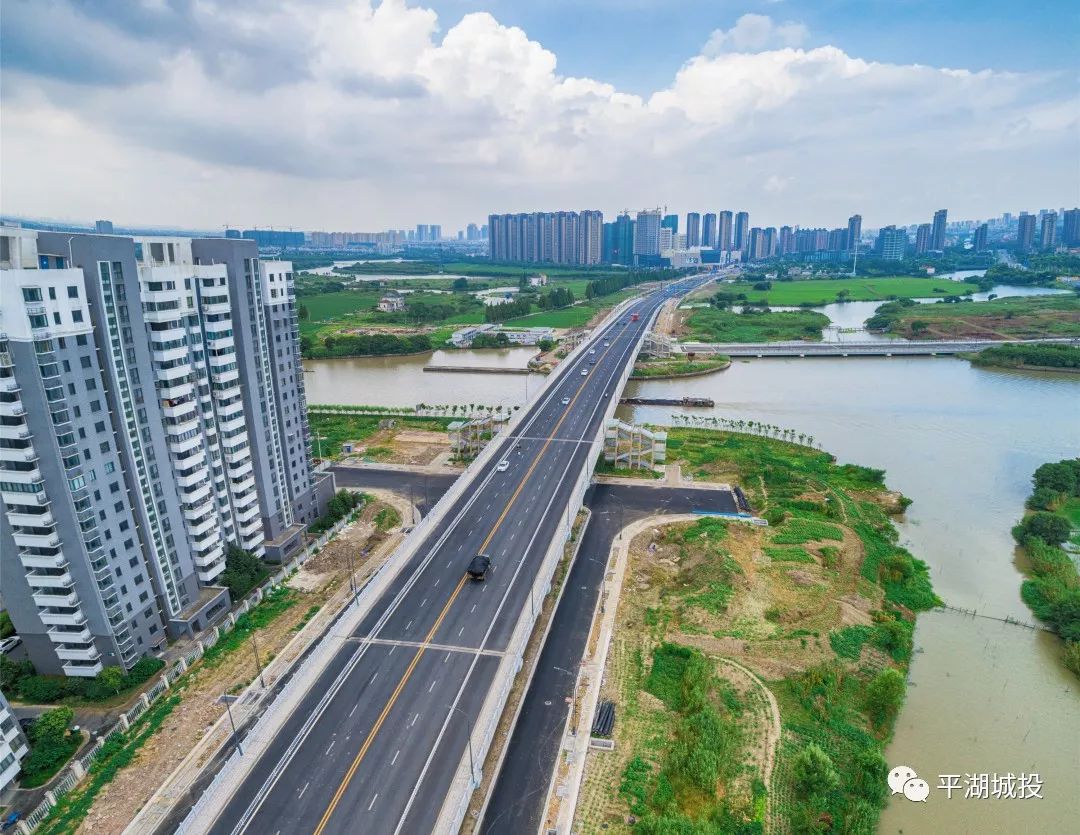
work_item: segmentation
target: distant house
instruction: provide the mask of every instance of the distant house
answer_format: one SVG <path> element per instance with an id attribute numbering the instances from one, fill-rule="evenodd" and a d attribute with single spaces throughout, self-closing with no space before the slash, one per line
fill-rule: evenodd
<path id="1" fill-rule="evenodd" d="M 405 310 L 406 306 L 404 296 L 396 291 L 390 290 L 385 295 L 380 298 L 377 307 L 381 312 L 397 312 Z"/>
<path id="2" fill-rule="evenodd" d="M 536 287 L 546 286 L 548 282 L 548 277 L 544 274 L 539 274 L 534 276 L 530 276 L 528 279 L 529 286 Z"/>

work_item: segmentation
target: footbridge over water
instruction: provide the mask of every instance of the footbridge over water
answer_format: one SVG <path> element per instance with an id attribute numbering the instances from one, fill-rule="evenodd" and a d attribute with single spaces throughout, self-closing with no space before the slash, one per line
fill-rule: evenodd
<path id="1" fill-rule="evenodd" d="M 1052 339 L 996 340 L 917 341 L 897 340 L 866 342 L 821 342 L 721 343 L 683 342 L 678 349 L 683 353 L 722 354 L 734 357 L 844 357 L 857 356 L 929 356 L 976 352 L 993 346 L 1007 344 L 1069 344 L 1080 347 L 1080 339 Z"/>

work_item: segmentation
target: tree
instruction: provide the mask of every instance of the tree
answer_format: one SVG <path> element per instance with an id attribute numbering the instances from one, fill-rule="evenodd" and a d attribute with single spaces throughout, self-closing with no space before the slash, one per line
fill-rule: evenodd
<path id="1" fill-rule="evenodd" d="M 921 334 L 925 332 L 930 328 L 927 322 L 923 320 L 913 320 L 910 325 L 910 329 L 913 334 Z"/>
<path id="2" fill-rule="evenodd" d="M 1028 516 L 1013 530 L 1017 539 L 1022 542 L 1026 537 L 1035 537 L 1050 545 L 1059 545 L 1069 537 L 1071 530 L 1071 525 L 1067 519 L 1057 514 L 1039 511 Z"/>
<path id="3" fill-rule="evenodd" d="M 60 707 L 45 712 L 32 724 L 30 731 L 31 740 L 36 744 L 58 741 L 62 741 L 65 736 L 74 716 L 72 709 L 67 707 Z M 105 668 L 119 670 L 118 667 Z"/>
<path id="4" fill-rule="evenodd" d="M 298 308 L 298 319 L 303 321 L 309 319 L 309 313 L 308 309 L 304 304 L 300 304 Z"/>
<path id="5" fill-rule="evenodd" d="M 452 283 L 452 290 L 455 292 L 463 292 L 468 290 L 469 286 L 467 278 L 462 276 L 455 279 Z"/>
<path id="6" fill-rule="evenodd" d="M 796 788 L 800 795 L 804 797 L 827 794 L 838 786 L 840 778 L 829 755 L 817 744 L 811 742 L 794 757 L 792 767 Z"/>
<path id="7" fill-rule="evenodd" d="M 1036 470 L 1033 476 L 1033 482 L 1036 489 L 1044 488 L 1068 495 L 1075 495 L 1080 494 L 1080 461 L 1062 461 L 1055 463 L 1045 463 Z"/>
<path id="8" fill-rule="evenodd" d="M 889 668 L 879 673 L 870 683 L 867 688 L 865 700 L 867 711 L 873 723 L 879 730 L 883 730 L 897 714 L 904 698 L 905 684 L 903 675 L 897 669 Z"/>
<path id="9" fill-rule="evenodd" d="M 262 562 L 258 557 L 234 544 L 229 544 L 226 553 L 226 569 L 222 572 L 220 582 L 227 587 L 234 602 L 238 602 L 250 592 L 252 588 L 268 576 L 268 572 Z"/>
<path id="10" fill-rule="evenodd" d="M 124 674 L 122 669 L 117 666 L 106 667 L 98 674 L 97 679 L 102 685 L 110 690 L 115 694 L 119 694 L 124 684 Z"/>

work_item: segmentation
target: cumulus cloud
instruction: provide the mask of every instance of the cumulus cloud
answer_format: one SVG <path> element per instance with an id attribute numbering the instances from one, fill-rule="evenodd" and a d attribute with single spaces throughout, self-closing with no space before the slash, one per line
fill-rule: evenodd
<path id="1" fill-rule="evenodd" d="M 804 27 L 746 14 L 644 98 L 596 80 L 559 74 L 557 56 L 519 28 L 504 25 L 489 13 L 470 13 L 445 28 L 434 11 L 397 0 L 320 0 L 313 2 L 183 0 L 150 3 L 14 0 L 5 4 L 2 145 L 5 212 L 186 223 L 207 227 L 226 222 L 367 230 L 427 221 L 459 226 L 493 211 L 595 206 L 606 210 L 662 202 L 704 211 L 735 207 L 774 213 L 765 222 L 832 222 L 856 210 L 902 221 L 959 193 L 984 206 L 1057 205 L 1058 168 L 1075 150 L 1076 117 L 1067 83 L 1053 77 L 873 62 L 828 45 L 806 48 Z"/>
<path id="2" fill-rule="evenodd" d="M 767 47 L 788 47 L 801 46 L 810 34 L 804 24 L 792 21 L 776 23 L 768 16 L 749 13 L 740 17 L 730 30 L 717 29 L 712 32 L 702 51 L 702 55 L 711 56 L 727 51 L 749 52 L 762 50 Z"/>

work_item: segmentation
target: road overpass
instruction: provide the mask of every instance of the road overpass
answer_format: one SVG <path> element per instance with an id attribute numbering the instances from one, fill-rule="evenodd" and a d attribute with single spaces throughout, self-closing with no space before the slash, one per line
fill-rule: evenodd
<path id="1" fill-rule="evenodd" d="M 677 348 L 684 353 L 722 354 L 734 357 L 827 357 L 876 356 L 925 356 L 952 355 L 960 353 L 977 352 L 990 347 L 1006 344 L 1025 344 L 1058 343 L 1080 345 L 1080 340 L 1070 339 L 1028 339 L 1024 340 L 977 340 L 931 341 L 886 340 L 869 342 L 818 342 L 719 343 L 683 342 Z"/>
<path id="2" fill-rule="evenodd" d="M 373 605 L 360 612 L 346 633 L 326 636 L 325 663 L 272 729 L 273 706 L 246 739 L 246 753 L 237 752 L 179 829 L 186 833 L 391 833 L 456 831 L 488 745 L 535 615 L 599 450 L 597 439 L 605 419 L 614 409 L 646 328 L 661 304 L 693 286 L 677 283 L 625 306 L 560 365 L 539 397 L 458 481 L 429 518 L 407 541 L 406 559 L 386 581 Z M 491 556 L 494 568 L 485 582 L 471 582 L 464 571 L 473 555 L 483 552 Z"/>

